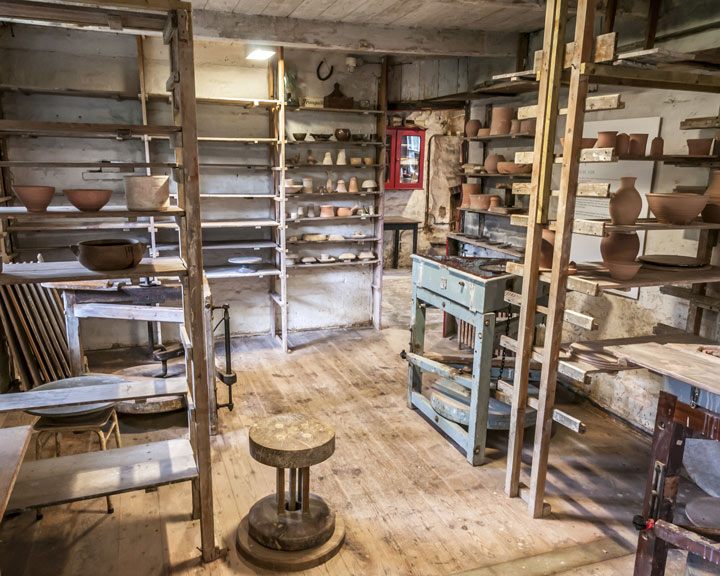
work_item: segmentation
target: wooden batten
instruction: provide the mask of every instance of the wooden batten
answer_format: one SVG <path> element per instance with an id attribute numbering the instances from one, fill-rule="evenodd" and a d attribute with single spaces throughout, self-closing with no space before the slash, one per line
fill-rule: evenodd
<path id="1" fill-rule="evenodd" d="M 621 98 L 621 94 L 606 94 L 589 97 L 587 97 L 585 111 L 588 112 L 623 109 L 625 105 Z M 526 119 L 535 118 L 537 115 L 537 105 L 529 105 L 518 108 L 518 119 Z M 567 115 L 567 108 L 560 108 L 559 115 Z"/>
<path id="2" fill-rule="evenodd" d="M 592 54 L 592 58 L 594 62 L 610 62 L 615 60 L 618 34 L 614 32 L 610 32 L 599 35 L 595 39 Z M 566 44 L 563 59 L 563 68 L 568 68 L 571 66 L 572 56 L 575 49 L 575 42 L 570 42 Z M 536 51 L 534 55 L 534 71 L 538 74 L 541 68 L 542 56 L 542 51 Z"/>

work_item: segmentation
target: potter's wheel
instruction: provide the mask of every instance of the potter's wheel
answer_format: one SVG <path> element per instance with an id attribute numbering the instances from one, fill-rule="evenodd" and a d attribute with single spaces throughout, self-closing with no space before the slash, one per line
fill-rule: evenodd
<path id="1" fill-rule="evenodd" d="M 228 259 L 228 262 L 232 264 L 237 264 L 241 265 L 237 272 L 242 273 L 251 273 L 256 271 L 248 266 L 252 264 L 257 264 L 263 261 L 261 257 L 233 257 Z"/>

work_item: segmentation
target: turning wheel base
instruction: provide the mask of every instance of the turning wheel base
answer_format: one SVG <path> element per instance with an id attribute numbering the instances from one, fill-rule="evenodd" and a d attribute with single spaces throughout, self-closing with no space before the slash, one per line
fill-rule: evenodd
<path id="1" fill-rule="evenodd" d="M 330 559 L 340 550 L 345 538 L 345 528 L 342 519 L 336 516 L 335 521 L 335 530 L 328 540 L 316 547 L 297 551 L 284 551 L 268 548 L 255 541 L 249 534 L 249 523 L 248 516 L 244 516 L 237 530 L 236 539 L 237 549 L 241 556 L 254 565 L 273 570 L 290 572 L 305 570 L 322 564 Z"/>

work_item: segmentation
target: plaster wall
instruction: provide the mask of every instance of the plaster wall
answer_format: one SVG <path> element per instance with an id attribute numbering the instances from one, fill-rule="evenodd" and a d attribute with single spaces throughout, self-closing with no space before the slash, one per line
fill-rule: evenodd
<path id="1" fill-rule="evenodd" d="M 0 82 L 50 88 L 77 88 L 139 92 L 136 37 L 18 25 L 0 27 Z M 369 268 L 356 267 L 292 272 L 288 281 L 290 330 L 368 324 L 372 316 Z M 196 42 L 195 50 L 197 97 L 269 97 L 267 64 L 246 61 L 244 45 L 237 43 Z M 139 101 L 5 93 L 1 100 L 4 117 L 33 120 L 142 124 Z M 299 96 L 326 96 L 338 81 L 347 95 L 376 104 L 380 60 L 371 58 L 352 72 L 345 70 L 345 54 L 285 50 L 287 71 L 297 74 Z M 143 143 L 88 139 L 11 139 L 9 149 L 10 160 L 119 160 L 144 161 Z M 215 303 L 230 303 L 233 334 L 267 333 L 271 325 L 270 279 L 212 279 L 211 286 Z M 198 104 L 199 135 L 267 137 L 269 132 L 268 112 L 211 104 Z M 12 170 L 15 183 L 46 182 L 56 185 L 56 205 L 64 204 L 63 188 L 96 186 L 114 189 L 111 204 L 124 204 L 122 179 L 102 177 L 82 169 Z M 67 246 L 82 239 L 109 236 L 108 232 L 32 232 L 18 234 L 19 260 L 33 260 L 40 251 L 47 260 L 73 259 L 68 249 L 50 249 L 51 244 Z M 146 342 L 145 323 L 114 321 L 110 330 L 107 320 L 82 320 L 83 339 L 88 350 Z M 271 192 L 273 184 L 269 175 L 232 170 L 202 170 L 201 193 Z M 287 132 L 333 132 L 336 127 L 348 127 L 354 132 L 375 133 L 375 115 L 342 118 L 324 114 L 298 114 L 287 121 Z M 204 220 L 271 216 L 271 204 L 266 200 L 205 199 L 201 202 Z M 267 148 L 213 143 L 200 143 L 201 162 L 268 163 Z M 146 38 L 144 44 L 147 92 L 163 92 L 169 72 L 167 49 L 160 39 Z M 240 232 L 225 230 L 204 232 L 204 241 L 256 239 L 270 239 L 270 230 Z M 151 101 L 148 105 L 150 123 L 171 124 L 170 107 L 163 101 Z M 172 158 L 166 140 L 151 141 L 152 159 L 166 162 Z M 228 257 L 238 254 L 215 250 L 205 250 L 205 266 L 223 265 Z M 372 225 L 368 220 L 361 225 L 324 228 L 322 232 L 348 234 L 358 228 L 370 233 Z M 332 77 L 324 83 L 315 77 L 316 68 L 322 58 L 335 69 Z M 149 239 L 148 231 L 113 231 L 110 235 Z M 160 244 L 172 241 L 176 232 L 160 231 L 157 238 Z M 288 230 L 288 236 L 316 231 L 314 226 Z M 165 338 L 176 339 L 176 328 L 168 327 Z M 327 173 L 318 170 L 312 175 L 324 183 Z M 332 173 L 333 180 L 351 176 L 341 171 Z M 269 261 L 273 253 L 268 249 L 261 255 Z M 305 175 L 297 171 L 287 175 L 299 178 Z M 338 201 L 337 205 L 350 205 L 349 201 Z M 336 248 L 327 251 L 339 255 Z"/>

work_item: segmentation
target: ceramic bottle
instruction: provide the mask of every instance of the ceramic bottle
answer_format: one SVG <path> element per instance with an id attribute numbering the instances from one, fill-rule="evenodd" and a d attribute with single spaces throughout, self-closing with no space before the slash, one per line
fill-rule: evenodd
<path id="1" fill-rule="evenodd" d="M 618 225 L 633 225 L 637 220 L 642 209 L 642 199 L 639 193 L 634 186 L 636 179 L 635 177 L 622 177 L 620 186 L 611 197 L 609 207 L 610 215 L 612 223 Z"/>

